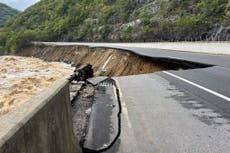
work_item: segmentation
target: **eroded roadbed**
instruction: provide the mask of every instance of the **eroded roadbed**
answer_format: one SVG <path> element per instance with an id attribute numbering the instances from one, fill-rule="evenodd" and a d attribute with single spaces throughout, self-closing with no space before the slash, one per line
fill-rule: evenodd
<path id="1" fill-rule="evenodd" d="M 229 152 L 230 136 L 230 124 L 227 122 L 221 122 L 222 124 L 215 122 L 210 123 L 200 118 L 206 118 L 217 121 L 228 121 L 217 112 L 208 107 L 203 102 L 206 100 L 199 97 L 192 91 L 188 94 L 179 88 L 175 84 L 171 84 L 171 81 L 161 77 L 160 73 L 121 77 L 115 78 L 116 82 L 116 86 L 105 81 L 94 86 L 94 91 L 90 101 L 91 106 L 85 110 L 87 120 L 84 123 L 84 131 L 81 136 L 81 142 L 85 153 L 93 153 L 97 152 L 110 153 L 139 153 L 160 152 L 164 153 L 179 152 L 199 153 L 210 152 L 218 152 L 222 153 Z M 82 104 L 87 105 L 90 103 L 82 101 L 81 93 L 76 102 Z M 196 109 L 185 107 L 185 105 L 192 104 Z M 122 106 L 122 114 L 119 108 L 119 104 Z M 76 114 L 75 118 L 79 118 L 79 114 Z M 74 125 L 76 129 L 80 127 Z M 119 95 L 116 94 L 119 89 Z M 119 97 L 119 103 L 117 97 Z"/>
<path id="2" fill-rule="evenodd" d="M 91 111 L 93 103 L 94 93 L 94 88 L 92 85 L 88 84 L 84 84 L 80 91 L 75 91 L 80 93 L 78 95 L 75 99 L 72 104 L 72 112 L 73 130 L 74 134 L 75 138 L 76 138 L 76 143 L 80 143 L 83 144 L 85 139 L 86 131 L 88 124 Z M 78 139 L 80 142 L 77 141 Z M 81 86 L 80 84 L 79 86 Z"/>
<path id="3" fill-rule="evenodd" d="M 106 81 L 98 84 L 95 90 L 94 101 L 90 118 L 89 124 L 85 141 L 84 145 L 84 149 L 89 150 L 93 150 L 97 151 L 104 150 L 110 146 L 110 144 L 112 144 L 118 133 L 119 128 L 118 125 L 118 119 L 117 115 L 119 112 L 119 107 L 117 99 L 116 90 L 114 86 L 113 81 Z"/>
<path id="4" fill-rule="evenodd" d="M 102 152 L 110 149 L 119 137 L 120 133 L 120 120 L 121 106 L 119 102 L 119 97 L 115 82 L 111 79 L 102 80 L 102 81 L 94 85 L 86 84 L 80 92 L 74 103 L 73 110 L 73 122 L 75 137 L 81 141 L 82 148 L 84 153 L 93 152 Z M 102 78 L 95 78 L 93 80 L 99 80 Z M 92 82 L 92 80 L 88 82 Z"/>

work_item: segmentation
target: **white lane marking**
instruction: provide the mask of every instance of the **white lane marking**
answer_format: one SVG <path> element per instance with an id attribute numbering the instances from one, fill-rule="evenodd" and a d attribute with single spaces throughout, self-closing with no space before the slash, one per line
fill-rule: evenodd
<path id="1" fill-rule="evenodd" d="M 214 91 L 204 87 L 195 83 L 185 79 L 169 72 L 163 71 L 163 73 L 167 74 L 173 77 L 183 81 L 196 87 L 201 89 L 214 95 L 227 101 L 230 101 L 230 98 L 226 96 Z"/>
<path id="2" fill-rule="evenodd" d="M 129 118 L 128 110 L 126 104 L 124 100 L 122 100 L 122 107 L 123 113 L 127 121 L 129 129 L 130 128 L 131 130 L 132 126 Z"/>
<path id="3" fill-rule="evenodd" d="M 105 68 L 111 59 L 112 57 L 112 56 L 111 54 L 104 64 L 102 68 L 102 70 L 105 70 Z"/>
<path id="4" fill-rule="evenodd" d="M 118 88 L 120 92 L 119 92 L 121 101 L 122 111 L 122 115 L 123 113 L 125 118 L 126 118 L 128 126 L 130 129 L 132 128 L 131 121 L 130 121 L 127 107 L 123 97 L 119 83 L 115 78 L 114 80 L 116 81 L 117 87 Z"/>

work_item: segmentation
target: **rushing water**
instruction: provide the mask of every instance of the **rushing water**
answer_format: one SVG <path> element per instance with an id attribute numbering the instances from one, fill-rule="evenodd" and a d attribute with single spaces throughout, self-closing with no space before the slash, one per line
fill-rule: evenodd
<path id="1" fill-rule="evenodd" d="M 4 114 L 18 107 L 25 102 L 32 96 L 36 94 L 42 90 L 47 87 L 55 81 L 59 79 L 66 78 L 73 73 L 73 68 L 69 65 L 64 63 L 54 62 L 49 63 L 35 58 L 22 57 L 12 56 L 0 56 L 0 115 Z"/>

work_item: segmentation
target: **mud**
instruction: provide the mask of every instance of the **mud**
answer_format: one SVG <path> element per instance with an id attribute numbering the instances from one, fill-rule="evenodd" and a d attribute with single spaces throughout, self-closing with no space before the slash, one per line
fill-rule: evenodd
<path id="1" fill-rule="evenodd" d="M 50 62 L 52 63 L 45 62 L 39 59 L 26 57 L 6 56 L 0 56 L 0 116 L 18 107 L 24 103 L 30 98 L 34 95 L 38 94 L 42 90 L 49 86 L 55 81 L 62 78 L 66 78 L 70 76 L 73 72 L 73 67 L 64 63 Z"/>
<path id="2" fill-rule="evenodd" d="M 74 135 L 76 139 L 76 140 L 80 140 L 80 144 L 82 144 L 85 140 L 86 132 L 88 124 L 91 111 L 93 103 L 94 97 L 94 88 L 93 86 L 89 84 L 85 84 L 85 85 L 79 93 L 79 94 L 73 104 L 73 115 L 72 113 L 73 129 Z"/>
<path id="3" fill-rule="evenodd" d="M 159 60 L 146 57 L 139 56 L 130 52 L 122 51 L 116 49 L 100 48 L 92 48 L 81 46 L 37 46 L 35 47 L 31 47 L 24 50 L 18 55 L 25 56 L 32 56 L 40 58 L 49 61 L 62 61 L 74 64 L 79 67 L 84 64 L 89 64 L 93 65 L 93 68 L 95 72 L 95 76 L 125 76 L 130 75 L 150 73 L 158 71 L 167 70 L 174 70 L 184 68 L 188 68 L 180 64 L 165 62 L 159 61 Z"/>

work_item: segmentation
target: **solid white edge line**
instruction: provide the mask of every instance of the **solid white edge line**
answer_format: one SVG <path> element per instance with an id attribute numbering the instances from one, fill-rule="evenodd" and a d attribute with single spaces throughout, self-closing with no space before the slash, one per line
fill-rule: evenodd
<path id="1" fill-rule="evenodd" d="M 120 95 L 122 109 L 122 113 L 126 119 L 127 121 L 128 126 L 131 130 L 132 126 L 131 121 L 130 122 L 128 110 L 126 104 L 126 103 L 123 97 L 123 94 L 122 94 L 119 82 L 116 78 L 112 78 L 116 81 L 117 87 L 118 88 L 120 92 L 119 91 Z"/>
<path id="2" fill-rule="evenodd" d="M 183 81 L 196 87 L 201 89 L 214 95 L 225 100 L 230 101 L 230 98 L 226 96 L 214 91 L 204 87 L 195 83 L 185 79 L 181 77 L 166 71 L 163 71 L 163 73 L 164 73 L 178 79 Z"/>

